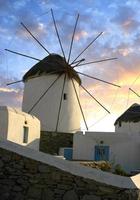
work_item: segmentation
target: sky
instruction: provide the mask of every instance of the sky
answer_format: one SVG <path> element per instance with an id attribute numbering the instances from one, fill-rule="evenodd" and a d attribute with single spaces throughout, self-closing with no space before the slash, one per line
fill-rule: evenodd
<path id="1" fill-rule="evenodd" d="M 28 34 L 21 24 L 22 21 L 48 50 L 52 53 L 62 54 L 55 31 L 50 11 L 51 7 L 53 10 L 60 36 L 67 57 L 68 55 L 73 30 L 78 12 L 80 16 L 77 25 L 71 56 L 71 62 L 100 32 L 104 33 L 80 56 L 87 62 L 108 58 L 117 57 L 117 60 L 109 61 L 77 67 L 77 71 L 120 85 L 121 89 L 83 76 L 81 76 L 83 85 L 91 92 L 93 96 L 105 106 L 110 111 L 110 115 L 81 89 L 80 92 L 80 99 L 89 128 L 89 130 L 100 131 L 114 131 L 114 121 L 129 107 L 134 103 L 140 103 L 140 98 L 128 89 L 131 88 L 140 95 L 140 0 L 76 0 L 78 1 L 59 0 L 0 0 L 0 105 L 6 105 L 22 109 L 21 108 L 24 84 L 20 83 L 8 86 L 6 84 L 13 81 L 21 80 L 23 76 L 37 61 L 13 54 L 4 50 L 7 49 L 23 53 L 39 59 L 42 59 L 48 55 L 46 51 Z M 82 127 L 84 130 L 84 123 L 81 122 Z"/>

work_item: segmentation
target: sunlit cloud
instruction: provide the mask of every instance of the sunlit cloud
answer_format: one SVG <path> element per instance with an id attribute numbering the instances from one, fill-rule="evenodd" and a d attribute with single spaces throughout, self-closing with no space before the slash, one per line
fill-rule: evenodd
<path id="1" fill-rule="evenodd" d="M 126 32 L 134 31 L 135 29 L 135 32 L 138 27 L 140 23 L 136 18 L 135 19 L 136 14 L 135 10 L 130 6 L 119 6 L 117 9 L 118 13 L 117 11 L 116 17 L 115 15 L 112 19 L 112 23 L 113 22 L 117 24 Z"/>
<path id="2" fill-rule="evenodd" d="M 88 33 L 85 31 L 81 31 L 75 34 L 75 40 L 79 41 L 81 38 L 85 38 L 88 37 Z"/>
<path id="3" fill-rule="evenodd" d="M 18 93 L 19 91 L 15 89 L 11 88 L 8 88 L 0 87 L 0 92 L 5 92 L 9 93 L 13 92 Z"/>
<path id="4" fill-rule="evenodd" d="M 127 56 L 134 51 L 132 48 L 120 48 L 119 50 L 118 48 L 119 53 L 123 56 L 125 56 L 123 57 Z"/>
<path id="5" fill-rule="evenodd" d="M 28 28 L 32 33 L 33 34 L 39 38 L 41 38 L 47 34 L 46 26 L 42 23 L 38 22 L 40 23 L 30 24 L 30 25 L 28 24 L 26 25 Z M 29 40 L 31 39 L 32 41 L 32 38 L 30 34 L 29 34 L 27 30 L 26 31 L 23 27 L 19 29 L 17 33 L 19 37 L 23 38 L 27 38 Z"/>

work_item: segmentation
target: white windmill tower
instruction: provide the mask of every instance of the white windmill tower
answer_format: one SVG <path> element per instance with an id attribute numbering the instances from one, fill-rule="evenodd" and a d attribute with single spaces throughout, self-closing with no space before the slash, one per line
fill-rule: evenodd
<path id="1" fill-rule="evenodd" d="M 40 119 L 41 123 L 41 131 L 62 132 L 72 132 L 80 129 L 80 111 L 76 95 L 75 96 L 75 91 L 79 99 L 79 86 L 81 81 L 77 73 L 65 62 L 64 58 L 56 54 L 51 54 L 45 58 L 41 61 L 35 65 L 24 75 L 23 80 L 25 84 L 23 99 L 23 111 L 33 114 Z M 73 90 L 73 83 L 75 88 Z"/>
<path id="2" fill-rule="evenodd" d="M 103 32 L 99 33 L 76 57 L 71 63 L 70 60 L 73 45 L 74 37 L 79 17 L 79 14 L 78 14 L 74 28 L 73 32 L 69 51 L 68 58 L 66 58 L 62 45 L 52 10 L 51 11 L 52 17 L 54 24 L 55 29 L 59 42 L 62 51 L 63 57 L 59 55 L 50 53 L 31 32 L 22 22 L 21 24 L 26 30 L 36 41 L 49 55 L 42 60 L 34 57 L 17 52 L 7 49 L 5 50 L 31 59 L 40 61 L 30 69 L 24 76 L 22 80 L 7 84 L 8 85 L 24 81 L 25 85 L 23 100 L 23 111 L 30 113 L 36 116 L 40 119 L 41 123 L 41 127 L 42 131 L 63 132 L 74 132 L 80 129 L 80 116 L 82 116 L 87 130 L 88 128 L 80 101 L 79 94 L 79 87 L 81 88 L 93 99 L 109 113 L 109 112 L 89 91 L 83 86 L 79 75 L 83 76 L 100 81 L 113 86 L 120 87 L 120 86 L 101 79 L 96 78 L 90 75 L 75 70 L 75 68 L 84 65 L 117 59 L 115 58 L 105 58 L 105 59 L 82 63 L 86 59 L 78 59 L 97 39 L 101 36 Z"/>

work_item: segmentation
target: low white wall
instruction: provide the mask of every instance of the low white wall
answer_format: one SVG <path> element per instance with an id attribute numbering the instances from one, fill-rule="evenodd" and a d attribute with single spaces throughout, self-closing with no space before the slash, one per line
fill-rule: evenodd
<path id="1" fill-rule="evenodd" d="M 39 150 L 40 131 L 40 121 L 35 117 L 16 109 L 5 106 L 1 106 L 0 109 L 0 138 L 7 140 L 12 141 L 19 144 L 26 146 L 27 145 L 31 148 L 38 150 Z M 23 126 L 28 127 L 28 141 L 27 143 L 23 143 Z M 26 124 L 25 122 L 26 120 Z"/>
<path id="2" fill-rule="evenodd" d="M 103 141 L 103 145 L 107 145 L 110 149 L 109 154 L 109 161 L 113 164 L 120 164 L 125 170 L 129 172 L 133 170 L 140 169 L 140 158 L 139 154 L 140 150 L 140 136 L 139 134 L 131 135 L 124 133 L 119 133 L 109 132 L 111 133 L 103 132 L 105 133 L 99 132 L 86 132 L 84 136 L 83 133 L 78 133 L 74 135 L 73 150 L 73 159 L 80 160 L 94 160 L 95 158 L 95 145 L 101 145 L 100 141 Z"/>
<path id="3" fill-rule="evenodd" d="M 55 167 L 75 175 L 93 180 L 94 180 L 101 183 L 105 183 L 105 184 L 121 188 L 136 189 L 136 188 L 140 189 L 140 174 L 129 178 L 130 177 L 124 177 L 117 175 L 116 175 L 99 170 L 83 166 L 79 164 L 73 163 L 70 161 L 63 160 L 61 159 L 45 153 L 39 152 L 17 144 L 7 141 L 0 141 L 0 148 L 3 148 L 10 151 L 14 152 L 18 154 L 29 158 L 34 159 L 41 162 Z"/>

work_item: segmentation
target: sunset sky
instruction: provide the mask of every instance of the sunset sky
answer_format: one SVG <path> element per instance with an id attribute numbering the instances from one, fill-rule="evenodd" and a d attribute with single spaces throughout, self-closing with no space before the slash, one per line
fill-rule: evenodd
<path id="1" fill-rule="evenodd" d="M 102 30 L 103 33 L 93 44 L 90 48 L 82 54 L 80 58 L 85 58 L 86 62 L 107 58 L 115 57 L 119 58 L 116 60 L 78 67 L 77 70 L 82 72 L 107 81 L 112 82 L 121 86 L 121 88 L 114 87 L 98 81 L 81 76 L 83 84 L 111 113 L 110 115 L 100 107 L 97 103 L 81 90 L 80 99 L 83 105 L 84 111 L 90 130 L 107 131 L 113 131 L 114 127 L 113 123 L 126 109 L 134 103 L 140 103 L 140 98 L 128 89 L 131 88 L 140 95 L 140 0 L 78 0 L 76 1 L 60 0 L 0 0 L 0 105 L 6 105 L 21 108 L 23 88 L 23 83 L 7 86 L 6 83 L 22 79 L 23 74 L 34 65 L 36 61 L 7 52 L 3 49 L 9 49 L 29 55 L 37 58 L 42 59 L 48 55 L 34 40 L 20 24 L 22 21 L 47 49 L 52 53 L 57 53 L 62 55 L 60 47 L 56 36 L 50 11 L 51 7 L 53 9 L 63 46 L 65 50 L 66 55 L 68 55 L 72 32 L 78 12 L 80 15 L 75 35 L 71 58 L 71 62 Z M 85 128 L 83 122 L 81 127 Z"/>

